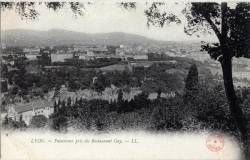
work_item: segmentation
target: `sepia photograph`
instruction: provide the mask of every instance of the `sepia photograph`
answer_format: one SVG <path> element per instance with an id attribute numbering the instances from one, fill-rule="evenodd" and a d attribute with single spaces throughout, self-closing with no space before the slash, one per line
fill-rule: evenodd
<path id="1" fill-rule="evenodd" d="M 99 160 L 103 159 L 178 160 L 182 159 L 219 160 L 250 160 L 250 1 L 184 1 L 177 0 L 163 1 L 117 1 L 92 0 L 86 1 L 0 1 L 1 28 L 0 32 L 1 38 L 1 70 L 0 74 L 1 84 L 1 160 L 18 159 L 88 159 Z"/>

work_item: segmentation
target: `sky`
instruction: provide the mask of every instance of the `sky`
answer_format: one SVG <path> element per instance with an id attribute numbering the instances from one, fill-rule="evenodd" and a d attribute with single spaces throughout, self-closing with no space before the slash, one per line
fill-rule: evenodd
<path id="1" fill-rule="evenodd" d="M 1 30 L 16 29 L 48 30 L 53 29 L 63 29 L 73 31 L 89 33 L 97 33 L 118 32 L 122 32 L 136 34 L 144 36 L 150 38 L 158 40 L 175 41 L 199 41 L 203 40 L 212 41 L 216 40 L 215 35 L 200 35 L 200 37 L 194 36 L 189 36 L 185 34 L 183 28 L 184 28 L 185 20 L 184 16 L 181 14 L 181 10 L 184 8 L 184 4 L 180 3 L 177 5 L 173 3 L 169 3 L 166 9 L 176 14 L 183 20 L 183 24 L 178 25 L 174 24 L 171 24 L 162 28 L 156 27 L 147 28 L 147 20 L 144 11 L 147 6 L 143 3 L 138 3 L 136 10 L 131 10 L 129 11 L 122 8 L 116 3 L 112 2 L 95 2 L 94 4 L 85 6 L 85 11 L 83 16 L 76 17 L 69 8 L 65 8 L 61 10 L 55 12 L 47 8 L 42 5 L 36 8 L 40 15 L 37 19 L 32 21 L 26 19 L 22 20 L 14 10 L 6 10 L 1 13 Z"/>

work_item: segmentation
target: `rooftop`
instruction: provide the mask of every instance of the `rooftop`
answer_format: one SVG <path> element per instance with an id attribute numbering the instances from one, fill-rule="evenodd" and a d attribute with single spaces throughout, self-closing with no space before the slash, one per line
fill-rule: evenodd
<path id="1" fill-rule="evenodd" d="M 9 108 L 10 107 L 13 107 L 17 113 L 20 113 L 28 111 L 35 109 L 35 110 L 37 109 L 46 108 L 44 107 L 49 107 L 53 106 L 53 102 L 51 101 L 50 101 L 43 99 L 35 99 L 37 100 L 33 100 L 27 103 L 20 103 L 10 104 Z"/>

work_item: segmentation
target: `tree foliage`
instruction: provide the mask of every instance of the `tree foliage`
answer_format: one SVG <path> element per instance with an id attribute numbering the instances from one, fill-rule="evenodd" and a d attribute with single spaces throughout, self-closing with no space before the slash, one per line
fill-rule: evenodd
<path id="1" fill-rule="evenodd" d="M 44 115 L 36 115 L 35 117 L 34 115 L 30 121 L 30 126 L 34 128 L 41 128 L 45 126 L 48 120 Z"/>
<path id="2" fill-rule="evenodd" d="M 164 10 L 165 5 L 167 5 L 166 3 L 158 2 L 153 2 L 148 9 L 147 8 L 144 12 L 147 18 L 147 22 L 148 28 L 150 25 L 162 27 L 165 25 L 173 22 L 178 24 L 182 22 L 181 21 L 177 16 L 170 12 L 167 12 L 165 8 Z"/>
<path id="3" fill-rule="evenodd" d="M 66 7 L 70 8 L 72 12 L 75 16 L 83 16 L 85 8 L 83 3 L 75 2 L 1 2 L 0 4 L 1 10 L 8 10 L 15 9 L 15 11 L 19 16 L 20 14 L 21 19 L 26 19 L 33 20 L 39 17 L 40 14 L 37 9 L 37 6 L 41 6 L 42 5 L 46 7 L 55 11 L 58 11 L 63 8 Z M 89 1 L 87 4 L 91 4 Z"/>
<path id="4" fill-rule="evenodd" d="M 198 81 L 199 83 L 198 76 L 198 70 L 196 65 L 194 63 L 190 68 L 186 79 L 185 86 L 186 92 L 194 92 L 198 90 Z"/>
<path id="5" fill-rule="evenodd" d="M 20 129 L 22 130 L 27 128 L 27 126 L 25 122 L 23 120 L 21 115 L 19 121 L 16 121 L 11 118 L 7 118 L 9 117 L 6 115 L 2 123 L 3 128 L 8 129 Z"/>

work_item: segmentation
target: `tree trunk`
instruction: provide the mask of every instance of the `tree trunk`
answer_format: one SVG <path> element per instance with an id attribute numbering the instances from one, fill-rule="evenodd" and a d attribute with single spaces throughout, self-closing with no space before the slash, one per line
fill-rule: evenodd
<path id="1" fill-rule="evenodd" d="M 234 88 L 232 74 L 232 58 L 230 57 L 231 58 L 224 57 L 221 62 L 222 69 L 223 73 L 224 85 L 226 94 L 229 104 L 231 114 L 241 134 L 241 139 L 243 143 L 244 150 L 243 151 L 245 155 L 245 159 L 248 159 L 249 157 L 248 137 L 247 126 L 247 122 L 246 118 L 245 118 L 242 110 L 239 105 L 236 94 Z"/>

